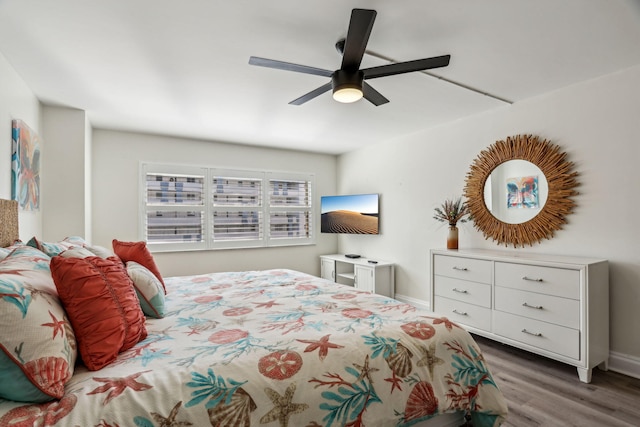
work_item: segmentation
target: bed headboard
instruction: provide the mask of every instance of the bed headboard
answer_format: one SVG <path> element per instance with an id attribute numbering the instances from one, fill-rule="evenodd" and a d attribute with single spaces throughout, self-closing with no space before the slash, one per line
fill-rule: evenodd
<path id="1" fill-rule="evenodd" d="M 18 214 L 18 202 L 15 200 L 8 200 L 0 199 L 0 247 L 4 247 L 9 246 L 19 239 Z"/>

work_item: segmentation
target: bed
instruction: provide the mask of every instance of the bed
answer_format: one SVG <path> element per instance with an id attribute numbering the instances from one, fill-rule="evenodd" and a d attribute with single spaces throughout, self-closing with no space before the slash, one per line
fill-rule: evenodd
<path id="1" fill-rule="evenodd" d="M 475 342 L 466 331 L 443 317 L 382 296 L 368 293 L 300 272 L 284 269 L 219 273 L 156 279 L 154 296 L 139 286 L 128 265 L 144 266 L 145 259 L 132 263 L 104 248 L 90 246 L 79 237 L 53 243 L 39 242 L 39 248 L 14 242 L 0 264 L 0 320 L 18 308 L 14 286 L 10 292 L 6 284 L 19 270 L 25 282 L 38 275 L 21 295 L 50 306 L 59 301 L 63 311 L 42 310 L 35 324 L 46 330 L 47 340 L 60 341 L 64 336 L 69 342 L 60 349 L 68 358 L 66 363 L 57 363 L 57 396 L 35 402 L 0 399 L 0 427 L 41 425 L 114 427 L 190 426 L 460 426 L 470 419 L 474 427 L 500 425 L 507 415 L 507 406 Z M 118 315 L 127 320 L 125 343 L 107 360 L 83 350 L 87 339 L 103 344 L 112 339 L 102 331 L 83 330 L 84 324 L 102 316 L 108 309 L 87 310 L 87 301 L 73 305 L 69 298 L 78 298 L 76 286 L 72 296 L 60 284 L 81 267 L 102 268 L 99 276 L 107 282 L 124 271 L 131 280 L 121 289 L 130 302 L 135 301 L 143 315 L 133 309 L 121 309 Z M 0 341 L 12 334 L 14 343 L 0 342 L 3 367 L 24 362 L 16 354 L 27 332 L 11 333 L 6 319 L 0 321 Z M 152 265 L 144 270 L 147 278 L 154 276 Z M 48 364 L 46 372 L 51 375 L 54 370 Z M 126 286 L 133 287 L 135 300 Z M 55 288 L 46 280 L 50 275 Z"/>

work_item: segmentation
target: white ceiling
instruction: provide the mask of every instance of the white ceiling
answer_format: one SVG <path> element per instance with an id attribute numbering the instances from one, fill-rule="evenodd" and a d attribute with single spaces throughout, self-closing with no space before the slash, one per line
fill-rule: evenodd
<path id="1" fill-rule="evenodd" d="M 0 0 L 0 51 L 42 102 L 85 110 L 93 127 L 127 130 L 337 154 L 516 102 L 640 63 L 640 0 L 275 0 Z M 430 71 L 373 79 L 369 83 L 391 101 L 377 108 L 363 99 L 353 105 L 334 102 L 329 92 L 299 107 L 287 103 L 327 82 L 327 78 L 247 65 L 251 55 L 333 70 L 340 67 L 341 59 L 333 44 L 345 35 L 353 7 L 376 9 L 378 13 L 367 49 L 379 57 L 366 54 L 361 67 L 387 64 L 379 56 L 401 61 L 451 54 L 450 66 Z"/>

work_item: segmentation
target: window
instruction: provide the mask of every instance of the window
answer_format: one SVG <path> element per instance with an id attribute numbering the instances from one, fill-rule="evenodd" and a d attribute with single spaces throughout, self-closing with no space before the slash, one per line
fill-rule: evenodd
<path id="1" fill-rule="evenodd" d="M 305 180 L 285 180 L 274 178 L 269 179 L 269 195 L 270 217 L 269 238 L 274 240 L 277 239 L 284 239 L 309 238 L 311 234 L 311 195 L 310 182 Z"/>
<path id="2" fill-rule="evenodd" d="M 142 208 L 141 223 L 142 237 L 151 249 L 156 251 L 254 247 L 310 244 L 315 243 L 313 226 L 312 203 L 314 175 L 273 172 L 189 167 L 143 163 L 141 167 L 141 180 Z"/>

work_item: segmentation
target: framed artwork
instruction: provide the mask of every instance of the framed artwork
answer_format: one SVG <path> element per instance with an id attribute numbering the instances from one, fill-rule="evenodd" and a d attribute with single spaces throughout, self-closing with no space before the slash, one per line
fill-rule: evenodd
<path id="1" fill-rule="evenodd" d="M 11 195 L 13 200 L 17 200 L 20 209 L 28 211 L 40 210 L 40 163 L 41 159 L 40 144 L 40 139 L 37 133 L 33 130 L 21 120 L 12 120 L 12 156 L 11 160 L 12 168 L 12 180 Z"/>
<path id="2" fill-rule="evenodd" d="M 518 208 L 539 208 L 538 189 L 538 176 L 526 176 L 524 177 L 520 177 L 508 178 L 506 183 L 507 187 L 507 209 Z"/>

